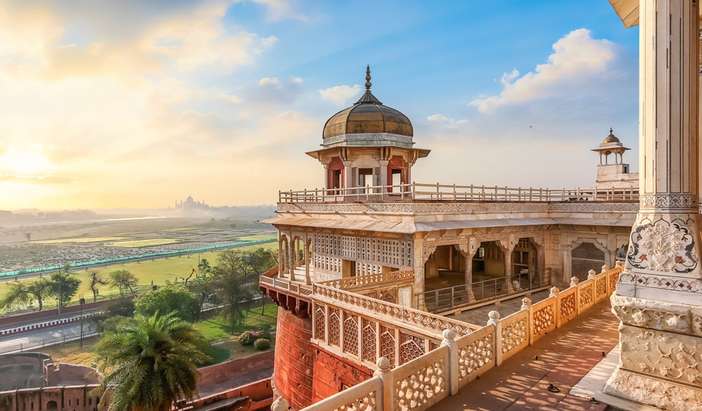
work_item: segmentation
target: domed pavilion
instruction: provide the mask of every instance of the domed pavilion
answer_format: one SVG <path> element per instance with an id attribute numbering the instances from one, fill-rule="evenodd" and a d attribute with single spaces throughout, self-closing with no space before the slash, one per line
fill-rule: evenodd
<path id="1" fill-rule="evenodd" d="M 357 187 L 371 187 L 386 186 L 387 192 L 400 191 L 401 184 L 409 184 L 411 180 L 411 169 L 418 158 L 426 157 L 431 150 L 414 148 L 413 127 L 409 118 L 401 112 L 384 104 L 372 94 L 370 69 L 367 65 L 365 80 L 365 92 L 357 102 L 331 116 L 325 123 L 322 134 L 322 148 L 306 153 L 322 162 L 325 169 L 324 188 L 330 190 Z"/>

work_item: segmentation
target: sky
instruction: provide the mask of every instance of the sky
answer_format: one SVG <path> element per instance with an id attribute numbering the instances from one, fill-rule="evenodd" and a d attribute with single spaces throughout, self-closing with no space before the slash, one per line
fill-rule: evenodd
<path id="1" fill-rule="evenodd" d="M 548 187 L 593 186 L 597 156 L 590 151 L 608 134 L 609 126 L 633 152 L 624 158 L 637 167 L 637 29 L 624 29 L 606 0 L 308 1 L 297 0 L 125 1 L 56 0 L 52 2 L 0 0 L 0 209 L 164 208 L 189 195 L 213 205 L 273 204 L 279 190 L 314 188 L 322 183 L 322 166 L 303 152 L 319 148 L 324 121 L 360 96 L 366 63 L 371 65 L 374 94 L 384 103 L 405 113 L 414 122 L 416 147 L 432 149 L 430 156 L 417 162 L 412 175 L 417 182 Z"/>

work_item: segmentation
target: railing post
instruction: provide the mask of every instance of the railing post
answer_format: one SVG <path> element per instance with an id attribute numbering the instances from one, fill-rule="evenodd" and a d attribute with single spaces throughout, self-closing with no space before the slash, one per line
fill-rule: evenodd
<path id="1" fill-rule="evenodd" d="M 474 191 L 474 187 L 472 183 L 470 186 L 470 200 L 473 200 Z"/>
<path id="2" fill-rule="evenodd" d="M 414 180 L 412 183 L 412 200 L 415 200 L 416 198 L 416 183 Z"/>
<path id="3" fill-rule="evenodd" d="M 502 328 L 500 322 L 500 312 L 492 310 L 488 314 L 488 318 L 487 325 L 493 325 L 495 328 L 495 339 L 494 343 L 495 353 L 495 365 L 498 366 L 502 363 Z"/>
<path id="4" fill-rule="evenodd" d="M 529 297 L 525 297 L 520 301 L 522 302 L 520 310 L 527 310 L 527 319 L 528 324 L 527 325 L 529 345 L 532 345 L 532 340 L 533 338 L 531 330 L 532 324 L 532 312 L 531 308 L 532 302 Z"/>
<path id="5" fill-rule="evenodd" d="M 449 350 L 449 375 L 450 395 L 454 395 L 458 393 L 459 389 L 459 372 L 458 349 L 455 341 L 456 333 L 453 329 L 444 329 L 442 333 L 443 339 L 440 346 L 446 346 Z"/>
<path id="6" fill-rule="evenodd" d="M 453 187 L 453 200 L 455 201 L 457 200 L 456 191 L 456 185 L 454 182 Z"/>
<path id="7" fill-rule="evenodd" d="M 450 306 L 449 308 L 453 308 L 451 307 L 455 306 L 455 298 L 454 287 L 451 287 L 451 291 L 450 300 L 451 301 Z"/>
<path id="8" fill-rule="evenodd" d="M 560 289 L 559 288 L 554 286 L 550 288 L 549 293 L 549 298 L 555 298 L 554 321 L 555 326 L 557 329 L 560 325 L 560 307 L 559 303 L 558 294 L 560 293 Z"/>
<path id="9" fill-rule="evenodd" d="M 439 200 L 441 199 L 440 194 L 440 186 L 438 182 L 436 184 L 436 197 L 437 195 L 436 199 Z"/>
<path id="10" fill-rule="evenodd" d="M 378 399 L 376 396 L 376 404 L 380 405 L 382 410 L 389 411 L 394 411 L 394 403 L 393 399 L 394 389 L 394 385 L 392 369 L 390 362 L 387 357 L 379 357 L 376 363 L 378 368 L 374 371 L 374 376 L 379 377 L 382 382 L 382 398 Z"/>

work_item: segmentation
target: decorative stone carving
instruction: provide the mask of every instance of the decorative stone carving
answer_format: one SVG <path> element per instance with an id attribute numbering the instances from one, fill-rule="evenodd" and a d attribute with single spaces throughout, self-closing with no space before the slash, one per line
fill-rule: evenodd
<path id="1" fill-rule="evenodd" d="M 526 315 L 514 321 L 509 322 L 505 319 L 502 324 L 502 341 L 501 345 L 503 355 L 519 347 L 528 342 L 529 337 L 528 322 L 528 316 Z"/>
<path id="2" fill-rule="evenodd" d="M 654 330 L 646 329 L 625 325 L 620 328 L 620 338 L 622 346 L 620 362 L 624 369 L 695 386 L 702 388 L 702 340 L 695 337 Z"/>
<path id="3" fill-rule="evenodd" d="M 657 302 L 631 297 L 613 295 L 611 298 L 613 312 L 615 313 L 622 323 L 634 326 L 664 331 L 670 331 L 678 333 L 693 334 L 702 336 L 699 331 L 694 331 L 693 316 L 690 306 L 661 302 Z"/>
<path id="4" fill-rule="evenodd" d="M 629 399 L 640 403 L 651 404 L 664 409 L 671 410 L 702 411 L 702 390 L 686 385 L 657 379 L 618 368 L 610 378 L 605 387 L 605 393 Z"/>
<path id="5" fill-rule="evenodd" d="M 666 272 L 687 273 L 692 271 L 696 268 L 698 263 L 695 248 L 695 241 L 694 236 L 690 231 L 691 222 L 676 218 L 671 221 L 662 218 L 652 221 L 647 217 L 643 217 L 632 231 L 630 247 L 626 260 L 635 268 L 660 272 Z"/>
<path id="6" fill-rule="evenodd" d="M 459 344 L 458 350 L 459 384 L 461 385 L 476 372 L 491 364 L 495 360 L 494 339 L 494 331 L 490 330 L 482 336 L 471 340 L 470 336 L 466 338 L 472 341 L 464 345 Z"/>
<path id="7" fill-rule="evenodd" d="M 688 210 L 694 209 L 697 205 L 697 202 L 694 195 L 690 193 L 657 193 L 655 194 L 641 194 L 639 197 L 640 203 L 640 207 L 644 209 L 665 209 Z"/>
<path id="8" fill-rule="evenodd" d="M 444 359 L 433 361 L 413 372 L 409 375 L 395 382 L 394 396 L 396 399 L 396 409 L 406 411 L 424 409 L 434 401 L 441 393 L 445 393 L 448 389 L 448 377 L 445 373 L 446 364 Z"/>
<path id="9" fill-rule="evenodd" d="M 620 274 L 619 279 L 619 283 L 627 285 L 633 285 L 641 287 L 656 288 L 674 291 L 683 291 L 693 293 L 702 293 L 702 280 L 691 278 L 676 278 L 628 271 Z"/>

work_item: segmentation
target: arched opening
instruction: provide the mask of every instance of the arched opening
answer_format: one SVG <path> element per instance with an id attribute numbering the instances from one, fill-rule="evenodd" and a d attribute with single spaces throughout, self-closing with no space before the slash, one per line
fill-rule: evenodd
<path id="1" fill-rule="evenodd" d="M 512 280 L 514 289 L 527 289 L 533 286 L 533 279 L 539 279 L 538 273 L 540 268 L 538 260 L 537 247 L 532 238 L 520 238 L 512 253 L 511 263 L 512 267 L 511 272 L 513 276 Z"/>
<path id="2" fill-rule="evenodd" d="M 587 279 L 587 274 L 590 269 L 600 272 L 602 265 L 606 264 L 605 257 L 606 259 L 605 252 L 599 248 L 592 242 L 583 242 L 576 247 L 571 251 L 572 269 L 572 274 L 581 280 L 581 281 Z"/>
<path id="3" fill-rule="evenodd" d="M 504 277 L 506 272 L 505 263 L 504 252 L 498 241 L 488 241 L 486 242 L 481 242 L 480 246 L 473 257 L 472 262 L 473 281 L 474 283 L 491 279 Z"/>
<path id="4" fill-rule="evenodd" d="M 465 259 L 457 245 L 443 245 L 437 247 L 435 251 L 431 254 L 425 263 L 424 271 L 425 275 L 425 291 L 433 290 L 465 284 Z"/>
<path id="5" fill-rule="evenodd" d="M 55 411 L 58 409 L 58 405 L 56 401 L 52 400 L 47 402 L 46 409 L 48 411 Z"/>

